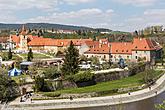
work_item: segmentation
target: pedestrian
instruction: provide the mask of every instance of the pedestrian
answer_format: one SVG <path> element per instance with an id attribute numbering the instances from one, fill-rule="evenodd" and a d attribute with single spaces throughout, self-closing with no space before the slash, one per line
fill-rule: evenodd
<path id="1" fill-rule="evenodd" d="M 149 90 L 151 90 L 151 86 L 149 86 Z"/>
<path id="2" fill-rule="evenodd" d="M 157 95 L 157 91 L 155 91 L 156 96 Z"/>
<path id="3" fill-rule="evenodd" d="M 31 99 L 31 104 L 32 102 L 32 97 Z"/>
<path id="4" fill-rule="evenodd" d="M 128 95 L 131 95 L 130 91 L 129 93 L 128 91 Z"/>
<path id="5" fill-rule="evenodd" d="M 20 102 L 22 102 L 22 96 L 20 99 Z"/>
<path id="6" fill-rule="evenodd" d="M 74 97 L 70 96 L 70 100 L 73 100 L 73 98 Z"/>

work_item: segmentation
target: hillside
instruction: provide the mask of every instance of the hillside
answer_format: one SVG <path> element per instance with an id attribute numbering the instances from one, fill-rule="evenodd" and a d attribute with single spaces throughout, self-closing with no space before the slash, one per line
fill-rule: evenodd
<path id="1" fill-rule="evenodd" d="M 27 25 L 25 26 L 31 29 L 42 29 L 40 28 L 45 29 L 56 29 L 71 30 L 93 30 L 93 28 L 86 27 L 80 26 L 65 25 L 57 24 L 42 23 L 28 23 L 24 25 Z M 15 30 L 13 29 L 20 29 L 21 28 L 23 24 L 6 24 L 0 23 L 0 27 L 1 31 L 3 29 Z"/>

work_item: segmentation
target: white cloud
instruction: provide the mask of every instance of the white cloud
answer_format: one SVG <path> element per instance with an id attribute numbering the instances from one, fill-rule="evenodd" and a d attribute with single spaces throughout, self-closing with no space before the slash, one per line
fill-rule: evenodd
<path id="1" fill-rule="evenodd" d="M 48 10 L 52 9 L 51 10 L 57 5 L 59 1 L 57 0 L 0 0 L 0 9 L 2 10 L 6 10 L 4 11 L 8 10 L 10 11 L 17 10 L 35 8 L 44 10 Z"/>
<path id="2" fill-rule="evenodd" d="M 90 9 L 83 9 L 76 11 L 67 12 L 57 13 L 53 13 L 52 15 L 48 16 L 41 16 L 36 18 L 32 18 L 24 21 L 25 22 L 39 22 L 58 23 L 67 24 L 78 25 L 88 25 L 88 26 L 99 24 L 105 24 L 105 23 L 107 24 L 111 22 L 111 18 L 113 17 L 114 13 L 114 11 L 110 9 L 111 10 L 103 11 L 101 10 L 96 8 L 92 8 Z"/>
<path id="3" fill-rule="evenodd" d="M 75 4 L 82 3 L 87 3 L 95 1 L 96 0 L 63 0 L 63 1 L 73 5 Z"/>
<path id="4" fill-rule="evenodd" d="M 145 10 L 143 14 L 144 15 L 131 17 L 127 19 L 122 23 L 124 23 L 123 27 L 120 27 L 121 30 L 127 30 L 131 31 L 138 30 L 144 28 L 148 26 L 159 25 L 164 25 L 165 27 L 165 9 L 147 9 L 149 10 Z"/>
<path id="5" fill-rule="evenodd" d="M 160 1 L 158 0 L 115 0 L 113 1 L 119 2 L 123 4 L 130 4 L 136 6 L 148 6 L 153 5 L 156 1 Z"/>

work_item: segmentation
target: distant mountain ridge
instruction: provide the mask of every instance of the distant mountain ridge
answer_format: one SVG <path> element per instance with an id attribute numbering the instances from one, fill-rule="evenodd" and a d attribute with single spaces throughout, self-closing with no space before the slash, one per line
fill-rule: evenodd
<path id="1" fill-rule="evenodd" d="M 32 29 L 42 29 L 40 28 L 45 29 L 55 29 L 70 30 L 95 30 L 93 28 L 82 26 L 78 26 L 66 25 L 58 24 L 44 23 L 29 23 L 25 24 L 25 27 Z M 21 28 L 23 24 L 8 24 L 0 23 L 0 29 L 7 29 L 11 30 L 16 29 L 20 29 Z"/>

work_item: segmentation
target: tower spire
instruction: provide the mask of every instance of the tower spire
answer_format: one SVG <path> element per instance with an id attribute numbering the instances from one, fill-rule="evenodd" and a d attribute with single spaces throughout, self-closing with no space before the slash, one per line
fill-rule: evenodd
<path id="1" fill-rule="evenodd" d="M 21 34 L 20 32 L 21 35 L 26 35 L 26 31 L 25 26 L 23 23 L 21 30 Z"/>

